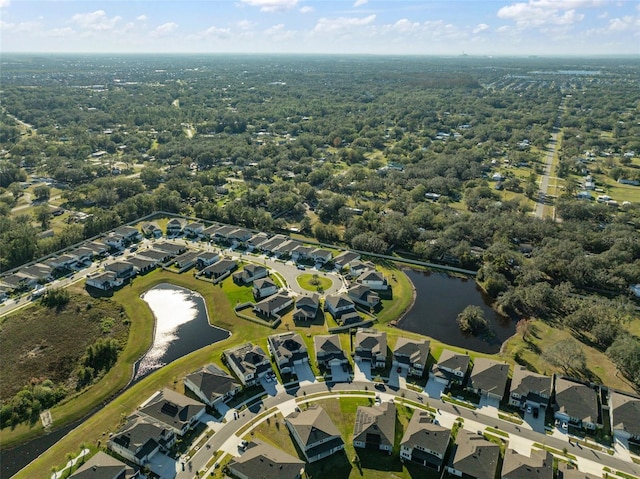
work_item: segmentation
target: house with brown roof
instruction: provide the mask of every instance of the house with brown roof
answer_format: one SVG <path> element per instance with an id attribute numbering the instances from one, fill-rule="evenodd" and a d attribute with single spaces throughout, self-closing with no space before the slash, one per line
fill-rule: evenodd
<path id="1" fill-rule="evenodd" d="M 294 412 L 286 417 L 286 424 L 296 442 L 309 463 L 317 461 L 344 449 L 344 442 L 339 431 L 325 410 L 315 404 L 304 410 Z"/>
<path id="2" fill-rule="evenodd" d="M 553 479 L 554 475 L 553 470 L 553 456 L 550 452 L 543 450 L 531 450 L 530 456 L 525 456 L 518 453 L 512 449 L 507 449 L 504 456 L 501 475 L 501 479 Z"/>
<path id="3" fill-rule="evenodd" d="M 316 361 L 319 367 L 323 367 L 326 369 L 330 369 L 332 365 L 345 365 L 349 362 L 341 346 L 339 334 L 332 334 L 330 335 L 318 335 L 314 336 L 314 346 L 316 353 Z"/>
<path id="4" fill-rule="evenodd" d="M 204 404 L 167 388 L 165 388 L 153 394 L 139 409 L 139 414 L 148 416 L 166 425 L 174 431 L 178 436 L 182 436 L 195 427 L 198 423 L 200 418 L 205 412 L 205 408 Z"/>
<path id="5" fill-rule="evenodd" d="M 433 422 L 432 416 L 426 411 L 416 410 L 406 428 L 400 444 L 400 457 L 401 461 L 410 461 L 419 465 L 440 471 L 443 465 L 445 455 L 451 439 L 451 431 Z"/>
<path id="6" fill-rule="evenodd" d="M 523 366 L 515 365 L 513 372 L 508 403 L 512 406 L 519 407 L 524 410 L 527 406 L 536 407 L 540 407 L 544 409 L 548 406 L 553 387 L 553 378 L 548 376 L 532 372 Z"/>
<path id="7" fill-rule="evenodd" d="M 228 467 L 233 476 L 242 479 L 301 479 L 305 466 L 305 462 L 284 452 L 277 448 L 261 441 L 254 439 L 249 444 L 246 450 L 241 456 L 233 458 L 228 464 Z"/>
<path id="8" fill-rule="evenodd" d="M 128 417 L 125 425 L 112 435 L 107 443 L 107 447 L 114 452 L 124 458 L 138 465 L 143 466 L 147 464 L 156 453 L 168 451 L 176 442 L 176 436 L 172 428 L 152 418 L 135 414 Z"/>
<path id="9" fill-rule="evenodd" d="M 229 374 L 214 364 L 209 364 L 188 375 L 184 379 L 184 385 L 206 404 L 217 409 L 221 404 L 225 403 L 241 391 L 241 385 Z"/>
<path id="10" fill-rule="evenodd" d="M 356 413 L 356 417 L 353 435 L 353 445 L 357 448 L 363 448 L 387 451 L 390 455 L 393 449 L 395 438 L 396 414 L 395 404 L 390 402 L 385 402 L 381 404 L 373 406 L 358 406 Z"/>
<path id="11" fill-rule="evenodd" d="M 457 434 L 455 445 L 446 469 L 450 474 L 467 479 L 495 479 L 500 455 L 500 446 L 487 440 L 483 437 L 466 430 L 460 429 Z"/>
<path id="12" fill-rule="evenodd" d="M 121 461 L 99 450 L 95 455 L 78 467 L 76 471 L 68 477 L 71 479 L 136 479 L 140 477 L 139 471 L 136 471 Z"/>
<path id="13" fill-rule="evenodd" d="M 255 304 L 253 310 L 257 313 L 264 315 L 262 316 L 277 318 L 279 313 L 293 304 L 294 299 L 283 293 L 278 293 L 278 294 L 270 296 Z"/>
<path id="14" fill-rule="evenodd" d="M 576 427 L 589 429 L 593 430 L 602 426 L 600 422 L 600 410 L 598 400 L 598 394 L 595 388 L 579 381 L 557 376 L 555 382 L 555 411 L 554 418 L 561 422 L 570 424 Z"/>
<path id="15" fill-rule="evenodd" d="M 293 314 L 293 319 L 296 321 L 312 321 L 316 319 L 320 304 L 319 296 L 315 293 L 309 296 L 303 296 L 296 299 L 295 304 L 296 309 Z"/>
<path id="16" fill-rule="evenodd" d="M 410 376 L 422 377 L 425 371 L 429 353 L 430 342 L 426 340 L 416 340 L 403 337 L 399 337 L 395 345 L 393 352 L 393 367 L 406 367 Z"/>
<path id="17" fill-rule="evenodd" d="M 496 361 L 485 358 L 479 357 L 474 362 L 467 386 L 467 388 L 473 391 L 479 395 L 501 401 L 505 392 L 508 379 L 509 369 L 509 364 Z"/>
<path id="18" fill-rule="evenodd" d="M 355 361 L 371 362 L 371 368 L 384 368 L 386 364 L 387 350 L 387 336 L 386 332 L 368 328 L 358 328 L 354 339 Z"/>
<path id="19" fill-rule="evenodd" d="M 444 348 L 437 363 L 433 365 L 428 378 L 449 387 L 450 383 L 462 384 L 466 376 L 470 359 L 469 355 L 454 352 Z"/>
<path id="20" fill-rule="evenodd" d="M 609 406 L 611 422 L 611 429 L 615 438 L 625 441 L 631 440 L 637 443 L 640 442 L 640 397 L 630 394 L 609 389 Z"/>
<path id="21" fill-rule="evenodd" d="M 344 294 L 337 294 L 335 295 L 329 295 L 325 298 L 324 309 L 330 313 L 333 318 L 337 321 L 341 319 L 343 315 L 354 312 L 356 311 L 354 302 Z"/>

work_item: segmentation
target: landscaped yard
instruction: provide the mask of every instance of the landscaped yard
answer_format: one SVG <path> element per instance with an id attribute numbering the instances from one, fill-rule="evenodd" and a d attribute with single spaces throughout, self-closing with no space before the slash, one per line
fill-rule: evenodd
<path id="1" fill-rule="evenodd" d="M 329 289 L 332 285 L 332 280 L 328 278 L 321 275 L 315 274 L 305 273 L 296 277 L 296 281 L 300 287 L 308 291 L 323 291 Z"/>

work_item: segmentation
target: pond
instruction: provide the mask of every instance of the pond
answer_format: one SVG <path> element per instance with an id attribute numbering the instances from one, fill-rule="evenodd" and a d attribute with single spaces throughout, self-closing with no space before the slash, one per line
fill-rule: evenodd
<path id="1" fill-rule="evenodd" d="M 412 309 L 398 322 L 398 328 L 428 336 L 444 343 L 474 351 L 485 353 L 498 353 L 503 342 L 515 333 L 515 322 L 498 314 L 491 307 L 490 299 L 482 292 L 473 279 L 463 279 L 443 274 L 424 272 L 409 269 L 404 271 L 415 286 L 416 294 L 416 299 Z M 479 306 L 483 311 L 493 333 L 493 337 L 487 340 L 461 333 L 456 321 L 457 315 L 470 305 Z"/>
<path id="2" fill-rule="evenodd" d="M 141 360 L 136 363 L 133 378 L 127 388 L 157 369 L 181 357 L 208 345 L 228 338 L 231 332 L 210 325 L 204 299 L 201 295 L 190 290 L 163 282 L 148 291 L 141 297 L 150 307 L 156 320 L 153 344 Z M 86 417 L 79 421 L 32 440 L 20 446 L 7 450 L 0 451 L 0 477 L 10 477 L 26 466 L 78 425 L 104 406 L 100 405 Z"/>

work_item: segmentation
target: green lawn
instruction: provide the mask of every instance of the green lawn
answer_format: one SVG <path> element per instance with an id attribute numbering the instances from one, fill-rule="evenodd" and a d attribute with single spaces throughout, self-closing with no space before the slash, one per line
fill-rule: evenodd
<path id="1" fill-rule="evenodd" d="M 299 286 L 305 290 L 315 292 L 319 290 L 326 290 L 330 288 L 333 284 L 332 280 L 319 274 L 304 273 L 297 276 L 296 280 Z"/>

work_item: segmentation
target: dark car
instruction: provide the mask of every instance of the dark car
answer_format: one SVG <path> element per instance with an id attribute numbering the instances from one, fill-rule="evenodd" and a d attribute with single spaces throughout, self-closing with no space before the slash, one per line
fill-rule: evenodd
<path id="1" fill-rule="evenodd" d="M 534 418 L 538 418 L 539 414 L 539 408 L 534 408 L 533 411 L 533 416 Z"/>

